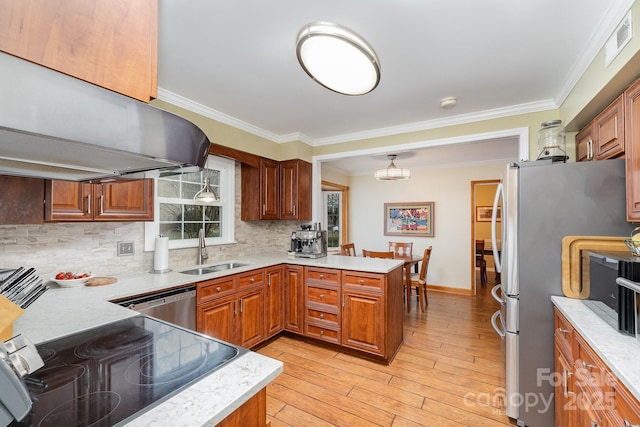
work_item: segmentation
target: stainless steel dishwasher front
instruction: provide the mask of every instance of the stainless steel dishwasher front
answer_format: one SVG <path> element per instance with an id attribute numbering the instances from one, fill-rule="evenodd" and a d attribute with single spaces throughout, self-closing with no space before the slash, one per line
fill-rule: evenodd
<path id="1" fill-rule="evenodd" d="M 125 300 L 116 301 L 117 304 L 155 318 L 195 331 L 196 329 L 196 295 L 195 286 L 186 286 L 188 287 L 170 290 Z"/>

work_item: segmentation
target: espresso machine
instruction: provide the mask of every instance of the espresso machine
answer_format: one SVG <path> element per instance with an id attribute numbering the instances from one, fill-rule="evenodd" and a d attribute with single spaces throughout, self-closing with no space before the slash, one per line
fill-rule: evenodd
<path id="1" fill-rule="evenodd" d="M 300 230 L 292 231 L 291 240 L 291 251 L 295 257 L 310 258 L 319 258 L 327 256 L 327 230 L 321 230 L 320 223 L 312 225 L 308 224 L 300 226 Z"/>

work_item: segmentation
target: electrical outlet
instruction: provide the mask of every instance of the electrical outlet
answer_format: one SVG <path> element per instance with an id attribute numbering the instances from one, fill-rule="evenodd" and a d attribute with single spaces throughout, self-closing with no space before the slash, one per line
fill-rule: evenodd
<path id="1" fill-rule="evenodd" d="M 117 256 L 130 256 L 134 255 L 134 242 L 132 241 L 119 241 L 121 242 L 117 242 Z"/>

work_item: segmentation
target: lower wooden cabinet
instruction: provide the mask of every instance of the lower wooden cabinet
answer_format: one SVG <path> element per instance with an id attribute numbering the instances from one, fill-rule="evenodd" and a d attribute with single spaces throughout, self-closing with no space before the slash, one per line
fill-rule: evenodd
<path id="1" fill-rule="evenodd" d="M 285 315 L 284 322 L 284 330 L 299 334 L 303 334 L 304 324 L 304 267 L 287 265 L 285 266 L 284 287 L 284 311 Z"/>
<path id="2" fill-rule="evenodd" d="M 272 337 L 280 332 L 284 329 L 284 317 L 285 313 L 284 306 L 284 289 L 283 266 L 279 266 L 266 269 L 266 289 L 264 310 L 265 312 L 265 332 L 266 338 Z"/>
<path id="3" fill-rule="evenodd" d="M 266 388 L 263 388 L 256 394 L 227 417 L 221 422 L 216 425 L 218 427 L 265 427 L 268 425 L 266 421 Z"/>
<path id="4" fill-rule="evenodd" d="M 628 427 L 640 424 L 640 404 L 587 343 L 558 310 L 554 308 L 555 312 L 554 340 L 555 372 L 555 410 L 557 427 Z"/>
<path id="5" fill-rule="evenodd" d="M 376 354 L 385 354 L 384 339 L 384 332 L 382 328 L 385 324 L 384 317 L 384 297 L 381 295 L 377 295 L 362 293 L 356 293 L 352 291 L 343 291 L 343 302 L 342 345 L 348 347 Z"/>

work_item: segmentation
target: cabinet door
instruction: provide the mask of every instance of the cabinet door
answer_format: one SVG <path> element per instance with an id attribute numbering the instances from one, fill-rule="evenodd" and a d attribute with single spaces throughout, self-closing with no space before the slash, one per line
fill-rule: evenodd
<path id="1" fill-rule="evenodd" d="M 0 4 L 0 50 L 109 89 L 146 102 L 157 96 L 157 29 L 158 23 L 157 0 L 112 0 L 108 1 L 86 0 L 3 0 Z"/>
<path id="2" fill-rule="evenodd" d="M 284 326 L 283 281 L 282 267 L 278 266 L 277 268 L 268 269 L 266 272 L 267 277 L 266 286 L 265 320 L 266 326 L 266 338 L 273 336 L 283 330 Z"/>
<path id="3" fill-rule="evenodd" d="M 625 127 L 626 151 L 626 187 L 627 209 L 627 221 L 632 222 L 640 222 L 640 79 L 633 84 L 624 92 L 625 106 Z"/>
<path id="4" fill-rule="evenodd" d="M 105 221 L 153 221 L 153 179 L 142 180 L 124 181 L 115 183 L 99 184 L 94 185 L 95 212 L 94 216 L 95 220 Z"/>
<path id="5" fill-rule="evenodd" d="M 46 182 L 45 219 L 48 221 L 92 221 L 94 210 L 92 184 L 55 180 Z"/>
<path id="6" fill-rule="evenodd" d="M 270 424 L 266 424 L 266 388 L 263 388 L 255 395 L 215 426 L 218 427 L 264 427 Z"/>
<path id="7" fill-rule="evenodd" d="M 593 152 L 593 122 L 591 122 L 577 134 L 575 138 L 576 144 L 576 161 L 590 161 L 594 159 Z"/>
<path id="8" fill-rule="evenodd" d="M 577 405 L 576 402 L 576 396 L 573 391 L 572 370 L 571 364 L 567 360 L 565 356 L 560 351 L 560 347 L 556 336 L 554 349 L 555 363 L 555 371 L 558 376 L 555 382 L 555 418 L 557 427 L 569 427 L 575 424 L 575 417 Z"/>
<path id="9" fill-rule="evenodd" d="M 311 220 L 311 163 L 296 159 L 280 163 L 280 198 L 281 202 L 280 211 L 280 218 L 287 220 Z"/>
<path id="10" fill-rule="evenodd" d="M 0 224 L 42 224 L 44 220 L 44 215 L 43 200 L 45 200 L 45 182 L 43 179 L 7 176 L 0 176 Z"/>
<path id="11" fill-rule="evenodd" d="M 598 115 L 594 120 L 594 129 L 596 145 L 595 150 L 596 159 L 601 160 L 619 157 L 625 154 L 624 124 L 623 105 L 623 95 L 620 95 L 617 99 Z"/>
<path id="12" fill-rule="evenodd" d="M 238 298 L 238 340 L 237 344 L 244 347 L 251 347 L 263 341 L 264 337 L 264 289 L 260 288 L 249 291 L 240 294 Z"/>
<path id="13" fill-rule="evenodd" d="M 214 301 L 198 306 L 196 311 L 197 331 L 222 340 L 228 342 L 236 344 L 236 324 L 235 320 L 237 305 L 237 300 L 233 297 L 229 297 Z"/>
<path id="14" fill-rule="evenodd" d="M 279 183 L 279 162 L 267 159 L 260 159 L 260 174 L 261 172 L 260 187 L 261 215 L 260 219 L 279 219 L 279 192 L 280 188 Z"/>
<path id="15" fill-rule="evenodd" d="M 377 354 L 384 355 L 384 341 L 383 296 L 370 294 L 350 292 L 343 292 L 342 345 Z"/>
<path id="16" fill-rule="evenodd" d="M 303 334 L 303 320 L 304 308 L 303 285 L 304 281 L 303 276 L 303 268 L 295 266 L 287 266 L 285 273 L 285 287 L 284 291 L 285 299 L 285 315 L 284 328 L 288 331 L 300 334 Z"/>

